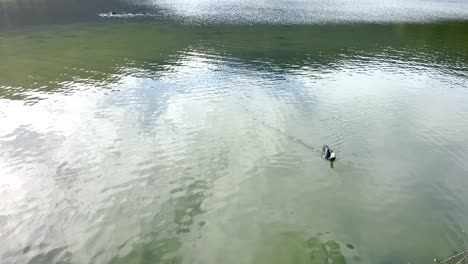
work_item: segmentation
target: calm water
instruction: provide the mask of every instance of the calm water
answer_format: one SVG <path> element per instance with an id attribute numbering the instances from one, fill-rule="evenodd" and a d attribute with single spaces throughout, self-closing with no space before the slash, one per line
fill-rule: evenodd
<path id="1" fill-rule="evenodd" d="M 0 0 L 0 238 L 1 263 L 198 263 L 202 264 L 277 263 L 429 263 L 468 248 L 468 58 L 468 3 L 464 1 L 350 1 L 290 0 L 261 1 L 237 0 L 116 1 Z M 334 168 L 320 157 L 321 144 L 328 144 L 338 153 Z M 120 12 L 146 12 L 145 16 L 124 15 Z M 120 13 L 113 18 L 101 15 L 112 11 Z"/>

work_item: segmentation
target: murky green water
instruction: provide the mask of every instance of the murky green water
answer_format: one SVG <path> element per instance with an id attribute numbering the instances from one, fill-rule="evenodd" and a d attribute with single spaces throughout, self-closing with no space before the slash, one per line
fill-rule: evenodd
<path id="1" fill-rule="evenodd" d="M 2 263 L 330 263 L 431 263 L 434 258 L 443 258 L 468 247 L 468 37 L 467 4 L 462 1 L 270 1 L 139 1 L 135 2 L 101 1 L 0 0 L 0 230 Z M 320 146 L 328 143 L 339 156 L 332 169 L 320 156 Z M 127 15 L 112 17 L 98 16 L 110 12 L 146 12 L 145 16 Z"/>

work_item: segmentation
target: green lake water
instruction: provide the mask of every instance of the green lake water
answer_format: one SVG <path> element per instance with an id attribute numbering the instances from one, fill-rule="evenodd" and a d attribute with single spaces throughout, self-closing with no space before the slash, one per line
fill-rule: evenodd
<path id="1" fill-rule="evenodd" d="M 0 263 L 195 263 L 199 264 L 368 263 L 433 263 L 434 258 L 442 259 L 468 248 L 468 5 L 465 1 L 276 0 L 272 1 L 228 0 L 142 0 L 138 1 L 0 0 L 0 215 Z M 330 145 L 339 157 L 333 166 L 321 158 L 321 145 Z"/>

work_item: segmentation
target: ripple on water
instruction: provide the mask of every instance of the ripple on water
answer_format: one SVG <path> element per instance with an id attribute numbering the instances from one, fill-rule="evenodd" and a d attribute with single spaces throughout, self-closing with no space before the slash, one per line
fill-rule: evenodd
<path id="1" fill-rule="evenodd" d="M 0 248 L 0 254 L 11 262 L 45 261 L 113 263 L 146 262 L 179 263 L 205 257 L 213 261 L 224 252 L 233 252 L 232 264 L 250 258 L 262 263 L 296 262 L 339 263 L 365 260 L 367 255 L 375 256 L 376 261 L 402 261 L 439 251 L 443 253 L 464 243 L 467 206 L 465 171 L 467 167 L 464 130 L 467 118 L 465 75 L 441 69 L 448 63 L 460 71 L 465 59 L 444 58 L 436 44 L 422 53 L 405 50 L 415 38 L 386 37 L 345 44 L 357 50 L 335 45 L 336 40 L 316 45 L 317 40 L 331 38 L 322 32 L 333 32 L 342 39 L 342 32 L 353 31 L 357 40 L 382 30 L 397 35 L 399 27 L 372 24 L 378 30 L 354 32 L 357 26 L 251 27 L 192 28 L 196 34 L 179 25 L 164 28 L 176 47 L 152 49 L 138 43 L 148 42 L 151 47 L 165 44 L 165 34 L 156 33 L 159 25 L 138 24 L 139 30 L 131 26 L 120 35 L 136 34 L 129 51 L 117 47 L 129 45 L 123 38 L 101 38 L 118 35 L 104 27 L 91 38 L 83 38 L 84 44 L 76 43 L 77 47 L 95 46 L 98 51 L 106 50 L 110 57 L 129 57 L 110 64 L 100 78 L 86 71 L 93 63 L 62 71 L 67 76 L 55 83 L 59 89 L 39 88 L 27 94 L 8 86 L 0 99 L 0 175 L 1 209 L 0 234 L 9 244 Z M 286 233 L 283 227 L 270 227 L 264 223 L 284 223 L 309 229 L 331 229 L 354 244 L 344 244 L 319 236 L 308 237 L 301 232 Z M 321 144 L 330 144 L 340 159 L 333 170 L 320 157 Z M 63 52 L 64 59 L 53 64 L 69 63 L 68 52 Z M 257 230 L 257 226 L 268 227 L 268 236 Z M 292 34 L 274 38 L 280 29 Z M 115 42 L 116 51 L 103 44 Z M 277 45 L 271 39 L 289 43 Z M 193 249 L 207 249 L 205 255 Z M 35 104 L 23 104 L 32 99 Z"/>
<path id="2" fill-rule="evenodd" d="M 424 9 L 419 1 L 386 1 L 372 2 L 364 0 L 351 2 L 343 0 L 323 1 L 285 1 L 281 0 L 265 2 L 241 1 L 211 1 L 199 0 L 195 1 L 179 0 L 174 1 L 160 0 L 148 0 L 138 3 L 150 10 L 161 10 L 177 19 L 200 22 L 251 23 L 297 24 L 352 22 L 382 22 L 386 23 L 405 22 L 424 22 L 442 20 L 462 20 L 467 18 L 466 3 L 459 1 L 448 2 L 444 1 L 434 1 L 424 2 Z"/>

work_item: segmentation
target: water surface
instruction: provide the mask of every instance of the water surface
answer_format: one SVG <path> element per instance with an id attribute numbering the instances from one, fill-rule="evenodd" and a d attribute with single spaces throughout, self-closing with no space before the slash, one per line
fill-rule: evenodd
<path id="1" fill-rule="evenodd" d="M 329 6 L 320 1 L 256 2 L 251 9 L 248 1 L 195 1 L 109 2 L 94 4 L 59 5 L 57 1 L 42 1 L 44 10 L 24 1 L 2 1 L 0 44 L 0 234 L 5 242 L 0 247 L 1 260 L 6 263 L 429 263 L 467 248 L 468 199 L 467 190 L 468 152 L 468 23 L 462 20 L 467 10 L 464 2 L 428 1 L 419 13 L 411 11 L 423 2 L 413 0 L 399 5 L 382 0 L 375 3 L 336 1 Z M 321 144 L 331 145 L 339 156 L 333 168 L 319 156 Z M 148 16 L 99 17 L 113 9 L 119 12 L 146 12 Z M 75 8 L 74 17 L 56 15 Z M 313 17 L 308 10 L 316 11 L 322 18 Z"/>

